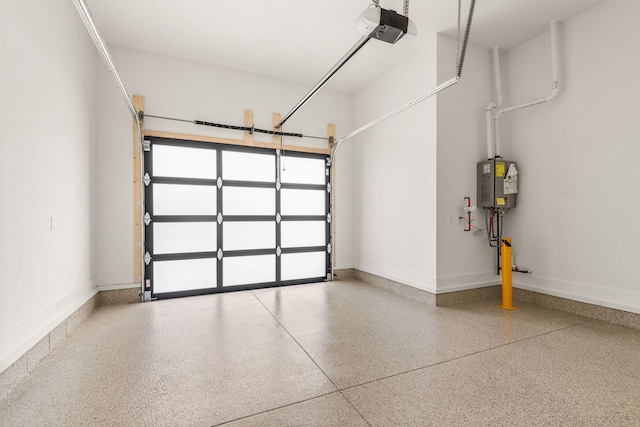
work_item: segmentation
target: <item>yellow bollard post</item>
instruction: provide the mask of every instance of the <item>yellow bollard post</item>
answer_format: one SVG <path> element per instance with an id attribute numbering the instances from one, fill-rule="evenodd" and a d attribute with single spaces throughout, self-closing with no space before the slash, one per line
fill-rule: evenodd
<path id="1" fill-rule="evenodd" d="M 498 306 L 500 308 L 512 311 L 518 309 L 513 304 L 512 279 L 512 255 L 511 238 L 504 238 L 502 241 L 501 251 L 502 277 L 502 305 Z"/>

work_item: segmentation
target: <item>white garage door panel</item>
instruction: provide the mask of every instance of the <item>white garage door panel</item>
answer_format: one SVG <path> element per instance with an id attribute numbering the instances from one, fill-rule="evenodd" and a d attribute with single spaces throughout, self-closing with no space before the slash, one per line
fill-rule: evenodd
<path id="1" fill-rule="evenodd" d="M 276 215 L 275 189 L 237 187 L 223 187 L 223 215 Z"/>
<path id="2" fill-rule="evenodd" d="M 274 155 L 269 155 L 228 151 L 230 152 L 223 152 L 223 172 L 222 176 L 223 180 L 232 180 L 262 182 L 275 182 L 276 178 L 276 164 Z"/>
<path id="3" fill-rule="evenodd" d="M 315 184 L 324 185 L 325 183 L 326 160 L 313 158 L 290 157 L 285 155 L 281 160 L 283 168 L 281 174 L 282 182 L 285 183 L 308 184 Z"/>
<path id="4" fill-rule="evenodd" d="M 320 277 L 324 276 L 326 269 L 326 253 L 322 252 L 312 252 L 310 253 L 282 254 L 282 279 L 283 281 L 307 278 Z"/>
<path id="5" fill-rule="evenodd" d="M 217 179 L 216 160 L 216 151 L 209 149 L 198 149 L 186 147 L 181 147 L 161 145 L 154 145 L 152 152 L 153 158 L 153 176 L 210 179 Z"/>
<path id="6" fill-rule="evenodd" d="M 212 288 L 216 287 L 216 280 L 217 264 L 216 259 L 197 259 L 193 260 L 162 261 L 154 263 L 154 293 L 163 293 Z"/>
<path id="7" fill-rule="evenodd" d="M 187 223 L 157 223 L 153 224 L 153 249 L 155 254 L 189 253 L 202 252 L 213 252 L 217 251 L 217 224 L 214 222 L 189 222 Z"/>
<path id="8" fill-rule="evenodd" d="M 153 184 L 153 215 L 217 215 L 217 207 L 216 186 L 192 185 L 163 184 Z"/>
<path id="9" fill-rule="evenodd" d="M 236 250 L 265 249 L 276 247 L 276 222 L 224 222 L 223 227 L 224 238 L 223 251 Z"/>
<path id="10" fill-rule="evenodd" d="M 325 201 L 326 195 L 326 191 L 322 190 L 287 189 L 286 189 L 282 189 L 281 192 L 282 196 L 281 207 L 281 211 L 282 215 L 326 215 L 326 205 Z"/>
<path id="11" fill-rule="evenodd" d="M 265 256 L 256 256 L 228 257 L 223 260 L 223 282 L 225 287 L 229 286 L 244 285 L 256 283 L 276 282 L 276 255 L 267 255 Z"/>
<path id="12" fill-rule="evenodd" d="M 326 246 L 326 222 L 322 221 L 284 221 L 281 226 L 282 240 L 282 248 L 299 247 Z"/>

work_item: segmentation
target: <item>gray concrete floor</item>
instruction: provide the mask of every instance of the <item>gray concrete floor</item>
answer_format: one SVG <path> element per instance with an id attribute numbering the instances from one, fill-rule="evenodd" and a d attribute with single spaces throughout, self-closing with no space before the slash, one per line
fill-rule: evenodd
<path id="1" fill-rule="evenodd" d="M 496 309 L 497 300 L 450 307 L 432 307 L 354 280 L 206 296 L 100 308 L 52 353 L 0 403 L 0 426 L 234 426 L 505 426 L 520 425 L 605 426 L 640 425 L 640 331 L 524 303 L 517 312 Z"/>

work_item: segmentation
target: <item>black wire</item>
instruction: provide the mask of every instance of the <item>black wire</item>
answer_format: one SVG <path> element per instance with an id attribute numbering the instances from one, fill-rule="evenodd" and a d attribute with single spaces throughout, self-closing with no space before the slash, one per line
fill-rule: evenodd
<path id="1" fill-rule="evenodd" d="M 280 136 L 287 136 L 299 138 L 306 138 L 322 140 L 329 140 L 329 137 L 310 136 L 299 133 L 289 133 L 278 131 L 261 129 L 253 127 L 239 126 L 229 125 L 210 122 L 197 120 L 189 120 L 153 115 L 142 113 L 142 118 L 146 117 L 167 120 L 182 122 L 225 129 L 243 131 L 252 133 L 259 133 Z"/>
<path id="2" fill-rule="evenodd" d="M 497 271 L 499 275 L 502 268 L 501 265 L 501 260 L 502 254 L 501 250 L 502 246 L 502 229 L 503 225 L 500 220 L 501 216 L 499 210 L 496 215 L 496 218 L 498 222 L 497 229 L 498 233 L 497 242 Z"/>
<path id="3" fill-rule="evenodd" d="M 251 132 L 252 128 L 249 127 L 237 126 L 228 125 L 215 123 L 196 120 L 192 122 L 197 125 L 202 125 L 212 127 L 227 129 L 243 131 L 247 131 Z"/>
<path id="4" fill-rule="evenodd" d="M 471 224 L 469 224 L 470 226 L 471 227 L 476 229 L 477 231 L 476 230 L 473 234 L 477 236 L 482 236 L 486 229 L 482 229 L 478 227 Z"/>
<path id="5" fill-rule="evenodd" d="M 476 236 L 482 236 L 483 234 L 487 229 L 487 228 L 482 229 L 472 224 L 473 221 L 476 221 L 476 218 L 474 217 L 473 216 L 470 222 L 468 222 L 468 226 L 477 230 L 472 233 Z M 462 219 L 463 219 L 463 217 L 459 217 Z"/>
<path id="6" fill-rule="evenodd" d="M 252 133 L 259 133 L 273 135 L 284 136 L 288 136 L 301 138 L 306 137 L 302 134 L 296 133 L 289 133 L 277 131 L 270 130 L 266 130 L 253 127 L 237 126 L 221 124 L 203 121 L 198 120 L 194 120 L 193 123 L 197 125 L 201 125 L 206 126 L 219 128 L 235 130 L 244 131 Z"/>
<path id="7" fill-rule="evenodd" d="M 257 128 L 253 130 L 257 133 L 262 133 L 266 134 L 284 136 L 297 137 L 301 138 L 306 137 L 302 134 L 295 133 L 291 133 L 276 131 L 257 129 Z M 328 138 L 321 138 L 326 140 Z"/>

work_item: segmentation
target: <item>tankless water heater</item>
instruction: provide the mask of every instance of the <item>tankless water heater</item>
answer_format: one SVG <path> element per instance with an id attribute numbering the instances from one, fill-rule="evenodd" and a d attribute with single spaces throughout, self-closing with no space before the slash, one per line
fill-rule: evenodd
<path id="1" fill-rule="evenodd" d="M 512 161 L 504 160 L 500 158 L 496 158 L 477 163 L 477 198 L 479 207 L 485 208 L 507 209 L 516 207 L 516 195 L 518 191 L 518 181 L 516 163 Z"/>

